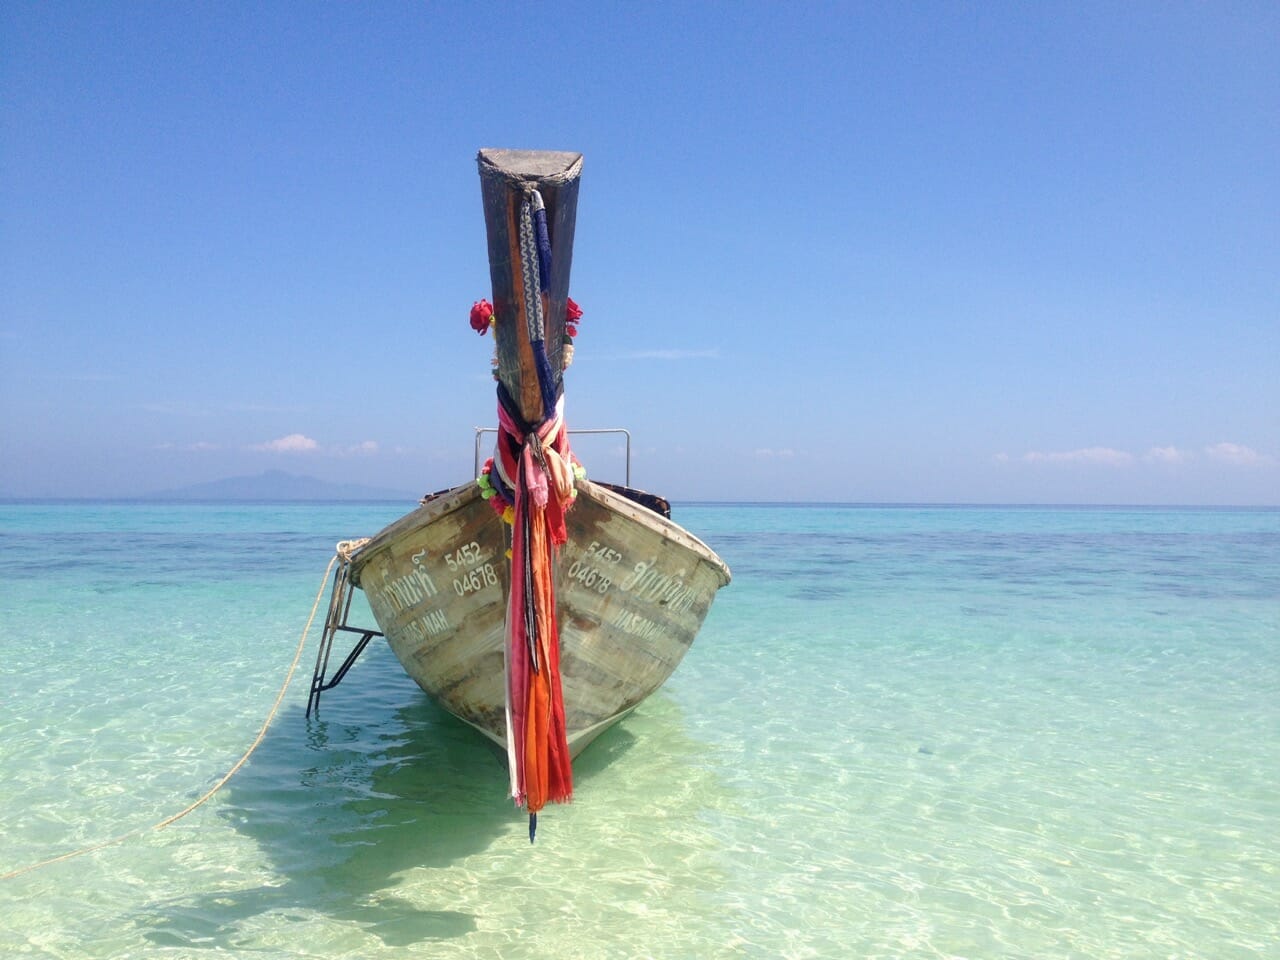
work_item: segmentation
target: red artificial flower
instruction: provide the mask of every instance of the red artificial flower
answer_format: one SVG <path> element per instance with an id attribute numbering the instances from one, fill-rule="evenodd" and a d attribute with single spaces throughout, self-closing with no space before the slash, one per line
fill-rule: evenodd
<path id="1" fill-rule="evenodd" d="M 485 298 L 473 303 L 470 313 L 470 325 L 478 334 L 483 335 L 487 332 L 492 322 L 494 311 L 492 306 Z"/>
<path id="2" fill-rule="evenodd" d="M 577 333 L 577 324 L 583 315 L 583 311 L 572 298 L 567 298 L 566 309 L 566 322 L 565 331 L 567 336 L 571 338 L 576 337 Z"/>

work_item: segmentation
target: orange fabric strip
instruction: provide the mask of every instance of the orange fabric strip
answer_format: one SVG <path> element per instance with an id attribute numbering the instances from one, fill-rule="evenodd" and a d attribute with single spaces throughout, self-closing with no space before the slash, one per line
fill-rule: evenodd
<path id="1" fill-rule="evenodd" d="M 559 643 L 552 576 L 552 550 L 547 535 L 547 518 L 543 510 L 534 509 L 531 527 L 531 552 L 539 649 L 540 671 L 529 671 L 528 695 L 524 747 L 525 760 L 524 781 L 528 810 L 534 814 L 549 802 L 565 802 L 572 796 L 572 774 L 568 754 L 559 672 Z"/>

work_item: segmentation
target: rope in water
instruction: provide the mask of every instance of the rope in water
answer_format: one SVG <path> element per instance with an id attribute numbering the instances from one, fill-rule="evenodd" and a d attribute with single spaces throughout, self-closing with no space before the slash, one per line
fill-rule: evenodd
<path id="1" fill-rule="evenodd" d="M 281 705 L 305 647 L 306 640 L 314 620 L 334 565 L 342 553 L 343 544 L 339 544 L 339 551 L 329 562 L 293 658 L 275 701 L 255 739 L 242 756 L 214 786 L 198 799 L 179 812 L 148 827 L 135 829 L 113 838 L 8 872 L 0 876 L 0 881 L 7 880 L 53 864 L 78 857 L 111 846 L 116 845 L 152 830 L 160 830 L 183 818 L 204 804 L 218 792 L 247 761 L 262 742 Z"/>

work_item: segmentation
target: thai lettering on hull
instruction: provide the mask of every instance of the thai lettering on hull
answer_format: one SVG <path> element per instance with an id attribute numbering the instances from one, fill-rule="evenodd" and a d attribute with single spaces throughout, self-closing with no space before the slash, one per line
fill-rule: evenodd
<path id="1" fill-rule="evenodd" d="M 666 606 L 671 612 L 681 612 L 689 610 L 703 593 L 685 582 L 687 571 L 682 568 L 671 573 L 665 573 L 656 567 L 657 556 L 635 564 L 631 573 L 619 585 L 620 590 L 630 594 L 637 599 Z"/>
<path id="2" fill-rule="evenodd" d="M 383 583 L 370 591 L 366 586 L 366 592 L 385 608 L 401 613 L 413 606 L 436 596 L 439 591 L 427 570 L 421 566 L 416 566 L 412 571 L 399 577 L 391 578 L 387 568 L 382 571 Z"/>

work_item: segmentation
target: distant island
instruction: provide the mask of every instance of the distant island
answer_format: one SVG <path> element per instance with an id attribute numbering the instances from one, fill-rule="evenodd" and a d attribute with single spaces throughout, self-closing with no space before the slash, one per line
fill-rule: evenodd
<path id="1" fill-rule="evenodd" d="M 149 493 L 145 500 L 270 500 L 293 501 L 357 500 L 371 501 L 416 501 L 422 494 L 357 484 L 328 482 L 314 477 L 298 475 L 278 470 L 271 470 L 257 475 L 234 477 Z"/>

